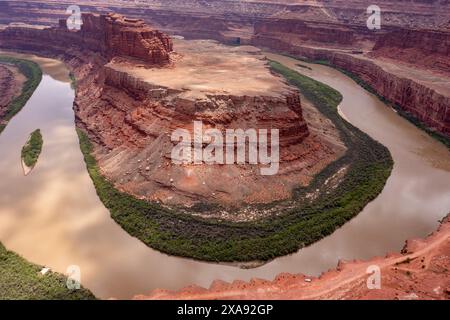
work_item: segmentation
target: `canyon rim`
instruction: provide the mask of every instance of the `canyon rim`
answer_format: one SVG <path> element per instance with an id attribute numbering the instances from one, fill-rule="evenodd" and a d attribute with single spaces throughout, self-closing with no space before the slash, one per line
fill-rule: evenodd
<path id="1" fill-rule="evenodd" d="M 53 270 L 50 287 L 62 297 L 91 298 L 91 291 L 101 298 L 174 299 L 403 299 L 448 299 L 449 228 L 448 223 L 450 182 L 450 4 L 446 1 L 381 1 L 373 6 L 366 1 L 294 1 L 272 0 L 236 1 L 81 1 L 75 5 L 69 1 L 0 1 L 0 152 L 4 153 L 4 182 L 0 186 L 5 195 L 0 201 L 0 239 L 6 246 L 4 255 L 22 254 L 25 267 Z M 66 237 L 56 222 L 48 224 L 47 244 L 59 239 L 69 248 L 86 233 L 100 243 L 57 256 L 32 254 L 33 242 L 28 235 L 44 216 L 48 205 L 48 212 L 84 211 Z M 164 278 L 140 282 L 133 277 L 113 287 L 114 269 L 107 269 L 102 282 L 94 282 L 94 271 L 110 260 L 104 256 L 93 257 L 113 243 L 121 244 L 115 259 L 132 261 L 118 263 L 121 275 L 134 268 L 141 270 L 166 265 L 179 276 L 184 265 L 186 277 L 164 283 Z M 88 202 L 68 208 L 61 204 L 67 195 L 52 184 L 59 169 L 51 155 L 79 165 L 69 181 L 90 194 Z M 20 154 L 13 157 L 26 141 L 24 134 L 42 128 L 44 140 L 34 174 L 15 176 L 15 160 L 20 168 Z M 90 271 L 77 296 L 53 288 L 64 279 L 62 261 L 77 260 Z M 366 268 L 374 266 L 384 274 L 379 292 L 365 286 Z M 50 109 L 52 97 L 42 91 L 71 101 L 71 109 Z M 32 196 L 25 182 L 50 191 L 51 198 Z M 5 289 L 2 298 L 15 299 L 18 290 Z M 23 211 L 34 213 L 20 230 L 20 224 Z M 71 135 L 72 143 L 67 154 L 60 143 Z M 29 291 L 26 278 L 19 294 Z M 96 220 L 91 232 L 83 227 Z M 373 257 L 403 251 L 384 258 Z M 202 279 L 200 270 L 209 270 Z M 73 152 L 73 137 L 78 144 Z"/>

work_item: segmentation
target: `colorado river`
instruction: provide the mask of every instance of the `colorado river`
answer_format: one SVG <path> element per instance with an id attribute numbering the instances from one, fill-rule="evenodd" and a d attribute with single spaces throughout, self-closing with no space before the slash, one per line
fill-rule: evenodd
<path id="1" fill-rule="evenodd" d="M 12 119 L 0 137 L 0 240 L 8 249 L 16 252 L 32 262 L 47 266 L 64 274 L 69 265 L 80 266 L 82 284 L 100 298 L 129 298 L 138 294 L 147 294 L 154 288 L 177 289 L 192 284 L 208 287 L 213 280 L 248 280 L 254 277 L 272 280 L 278 273 L 285 272 L 316 275 L 336 266 L 339 259 L 364 259 L 400 250 L 407 238 L 424 236 L 436 229 L 439 220 L 450 211 L 450 155 L 447 149 L 413 126 L 347 77 L 329 67 L 310 65 L 312 71 L 295 67 L 296 60 L 272 54 L 270 59 L 275 59 L 298 71 L 329 85 L 341 92 L 344 97 L 340 110 L 349 121 L 388 147 L 395 161 L 394 169 L 381 195 L 371 203 L 354 219 L 330 236 L 292 255 L 280 258 L 256 269 L 245 270 L 230 266 L 200 262 L 165 255 L 153 250 L 129 235 L 116 224 L 98 198 L 85 166 L 76 135 L 72 108 L 74 93 L 69 83 L 68 72 L 64 65 L 54 60 L 25 56 L 39 63 L 44 71 L 42 82 L 21 112 Z M 20 150 L 31 132 L 38 128 L 42 131 L 44 142 L 42 153 L 36 167 L 30 175 L 24 177 L 20 162 Z"/>

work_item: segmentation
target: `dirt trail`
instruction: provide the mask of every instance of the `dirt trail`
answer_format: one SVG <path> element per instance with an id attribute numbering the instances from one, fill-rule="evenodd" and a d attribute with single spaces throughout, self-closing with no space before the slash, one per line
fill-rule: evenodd
<path id="1" fill-rule="evenodd" d="M 158 290 L 154 291 L 148 296 L 137 296 L 136 299 L 276 299 L 450 299 L 450 276 L 448 272 L 450 265 L 450 220 L 446 218 L 437 231 L 425 239 L 408 240 L 402 252 L 388 255 L 384 258 L 376 258 L 366 261 L 340 262 L 336 269 L 328 271 L 317 278 L 309 278 L 304 275 L 281 274 L 272 281 L 253 279 L 249 282 L 236 281 L 231 284 L 217 281 L 208 289 L 193 286 L 185 288 L 177 292 Z M 381 273 L 381 289 L 368 290 L 367 281 L 370 275 L 367 271 L 370 266 L 376 266 L 380 268 Z"/>

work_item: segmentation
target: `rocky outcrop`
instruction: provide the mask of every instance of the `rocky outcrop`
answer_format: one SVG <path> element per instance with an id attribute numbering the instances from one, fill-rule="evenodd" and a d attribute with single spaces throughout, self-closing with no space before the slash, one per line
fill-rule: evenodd
<path id="1" fill-rule="evenodd" d="M 249 282 L 237 281 L 230 283 L 215 280 L 208 289 L 193 285 L 176 292 L 167 290 L 155 290 L 147 295 L 135 296 L 139 300 L 222 300 L 226 299 L 245 300 L 290 299 L 298 300 L 325 299 L 363 300 L 370 299 L 397 300 L 414 300 L 419 299 L 446 300 L 450 299 L 450 275 L 447 270 L 450 266 L 450 223 L 447 217 L 442 223 L 437 231 L 425 239 L 408 240 L 401 253 L 389 254 L 385 257 L 374 258 L 368 261 L 359 261 L 339 262 L 337 268 L 324 273 L 319 277 L 309 277 L 302 274 L 280 274 L 272 281 L 253 279 Z M 381 288 L 368 288 L 369 277 L 374 271 L 378 267 L 381 274 Z"/>
<path id="2" fill-rule="evenodd" d="M 422 83 L 412 77 L 407 77 L 403 75 L 394 73 L 373 61 L 359 58 L 344 54 L 333 54 L 329 60 L 334 65 L 355 75 L 371 86 L 377 93 L 413 116 L 430 128 L 445 135 L 450 136 L 450 94 L 435 88 L 430 84 Z"/>
<path id="3" fill-rule="evenodd" d="M 433 70 L 450 76 L 450 30 L 446 31 L 424 30 L 418 30 L 398 29 L 387 33 L 378 39 L 370 56 L 377 57 L 386 57 L 402 61 L 423 67 L 429 70 Z"/>
<path id="4" fill-rule="evenodd" d="M 333 22 L 329 22 L 305 21 L 293 19 L 265 19 L 255 23 L 252 41 L 256 43 L 271 41 L 279 41 L 292 44 L 302 43 L 303 44 L 314 44 L 321 45 L 326 44 L 330 47 L 336 46 L 341 48 L 348 47 L 356 48 L 364 46 L 364 41 L 374 41 L 378 35 L 372 32 L 365 27 L 349 24 L 344 24 Z"/>
<path id="5" fill-rule="evenodd" d="M 141 20 L 126 18 L 117 14 L 100 15 L 88 14 L 82 14 L 82 19 L 83 23 L 80 31 L 75 33 L 80 38 L 77 42 L 93 51 L 99 50 L 103 55 L 109 59 L 118 56 L 137 58 L 153 65 L 164 65 L 170 63 L 170 54 L 173 50 L 173 46 L 172 41 L 169 36 L 157 30 L 152 29 Z M 61 30 L 66 30 L 66 20 L 60 20 L 59 25 Z"/>
<path id="6" fill-rule="evenodd" d="M 170 63 L 170 54 L 173 49 L 172 41 L 168 36 L 157 30 L 153 30 L 140 20 L 127 19 L 119 15 L 113 14 L 104 15 L 82 14 L 83 24 L 80 31 L 68 31 L 65 20 L 60 21 L 59 27 L 45 28 L 13 27 L 8 27 L 0 33 L 0 46 L 42 52 L 50 51 L 54 54 L 71 55 L 79 55 L 73 52 L 88 51 L 109 60 L 114 57 L 135 58 L 140 60 L 148 65 L 164 66 Z"/>
<path id="7" fill-rule="evenodd" d="M 279 39 L 262 38 L 256 36 L 253 40 L 254 44 L 308 59 L 326 61 L 330 62 L 333 66 L 349 72 L 361 79 L 368 84 L 380 95 L 412 115 L 429 128 L 450 137 L 450 91 L 445 86 L 446 77 L 440 81 L 443 85 L 438 85 L 437 76 L 427 71 L 419 72 L 411 65 L 398 66 L 394 60 L 388 61 L 380 61 L 376 59 L 371 59 L 369 56 L 354 54 L 340 50 L 334 50 L 309 46 L 296 45 Z"/>
<path id="8" fill-rule="evenodd" d="M 199 99 L 191 100 L 182 97 L 183 90 L 179 90 L 149 83 L 126 72 L 118 70 L 107 65 L 103 69 L 104 83 L 108 87 L 123 91 L 135 99 L 138 103 L 140 111 L 132 110 L 126 111 L 135 116 L 128 119 L 129 123 L 138 131 L 154 137 L 158 136 L 164 132 L 170 132 L 178 128 L 187 128 L 191 126 L 193 121 L 200 121 L 212 127 L 221 129 L 232 128 L 241 128 L 245 130 L 249 128 L 280 128 L 280 148 L 283 149 L 301 143 L 309 134 L 307 126 L 302 114 L 302 109 L 299 95 L 297 91 L 286 92 L 282 97 L 262 96 L 243 96 L 228 94 L 221 94 L 211 95 L 206 99 Z M 142 121 L 145 116 L 150 116 L 150 112 L 165 124 L 159 127 L 153 123 L 151 131 L 146 123 Z M 131 143 L 142 145 L 148 144 L 148 141 L 132 139 Z M 248 120 L 243 128 L 238 126 L 239 121 L 244 126 L 243 120 Z M 266 113 L 267 108 L 271 109 L 272 113 Z M 154 112 L 149 110 L 157 108 Z M 112 147 L 114 144 L 106 146 Z"/>
<path id="9" fill-rule="evenodd" d="M 166 53 L 172 49 L 172 43 L 156 31 L 150 31 L 143 23 L 111 14 L 106 16 L 85 15 L 83 28 L 79 31 L 69 31 L 61 21 L 59 28 L 8 27 L 0 33 L 0 47 L 29 51 L 62 59 L 70 66 L 77 79 L 77 94 L 75 102 L 75 114 L 78 126 L 86 130 L 95 146 L 95 153 L 103 174 L 121 190 L 143 199 L 188 207 L 203 203 L 218 203 L 237 208 L 239 204 L 268 203 L 290 197 L 295 186 L 308 184 L 315 173 L 321 170 L 345 150 L 339 139 L 334 144 L 316 134 L 311 137 L 304 117 L 298 92 L 269 71 L 266 61 L 257 48 L 232 48 L 206 41 L 191 42 L 179 40 L 177 53 L 170 53 L 168 62 Z M 247 164 L 227 166 L 227 171 L 221 164 L 180 166 L 172 163 L 171 154 L 174 144 L 171 140 L 173 130 L 183 128 L 191 131 L 195 120 L 202 121 L 206 128 L 227 129 L 280 129 L 280 167 L 278 176 L 261 176 L 260 169 L 268 166 Z M 336 134 L 333 126 L 322 119 L 324 132 Z M 157 53 L 149 49 L 155 42 L 161 50 Z M 109 38 L 110 45 L 97 39 Z M 250 218 L 244 214 L 241 220 Z M 232 214 L 229 219 L 237 219 Z"/>

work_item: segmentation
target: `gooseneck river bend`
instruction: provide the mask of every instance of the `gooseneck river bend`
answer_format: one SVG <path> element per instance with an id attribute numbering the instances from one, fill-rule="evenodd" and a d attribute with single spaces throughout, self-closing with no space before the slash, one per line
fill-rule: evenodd
<path id="1" fill-rule="evenodd" d="M 450 212 L 450 154 L 448 149 L 405 120 L 346 76 L 329 67 L 307 64 L 312 70 L 296 67 L 298 61 L 279 55 L 267 54 L 271 59 L 276 60 L 297 71 L 331 86 L 343 94 L 340 110 L 347 120 L 389 148 L 395 163 L 393 171 L 382 193 L 355 218 L 328 237 L 291 255 L 279 258 L 258 268 L 245 270 L 233 266 L 200 262 L 166 255 L 147 247 L 137 239 L 130 236 L 116 224 L 98 198 L 85 166 L 75 131 L 73 105 L 74 93 L 71 88 L 66 67 L 58 61 L 25 55 L 15 55 L 39 62 L 44 72 L 42 82 L 20 113 L 12 119 L 0 137 L 0 241 L 9 249 L 35 263 L 47 266 L 64 274 L 69 266 L 76 265 L 81 268 L 81 283 L 100 298 L 130 298 L 138 294 L 147 294 L 154 288 L 177 289 L 193 284 L 208 287 L 213 280 L 249 280 L 254 277 L 271 280 L 278 274 L 284 272 L 317 275 L 336 266 L 338 260 L 365 259 L 400 250 L 408 238 L 423 237 L 436 229 L 440 219 Z M 20 159 L 20 151 L 30 133 L 37 128 L 41 129 L 44 139 L 43 150 L 36 168 L 28 177 L 23 175 Z"/>

